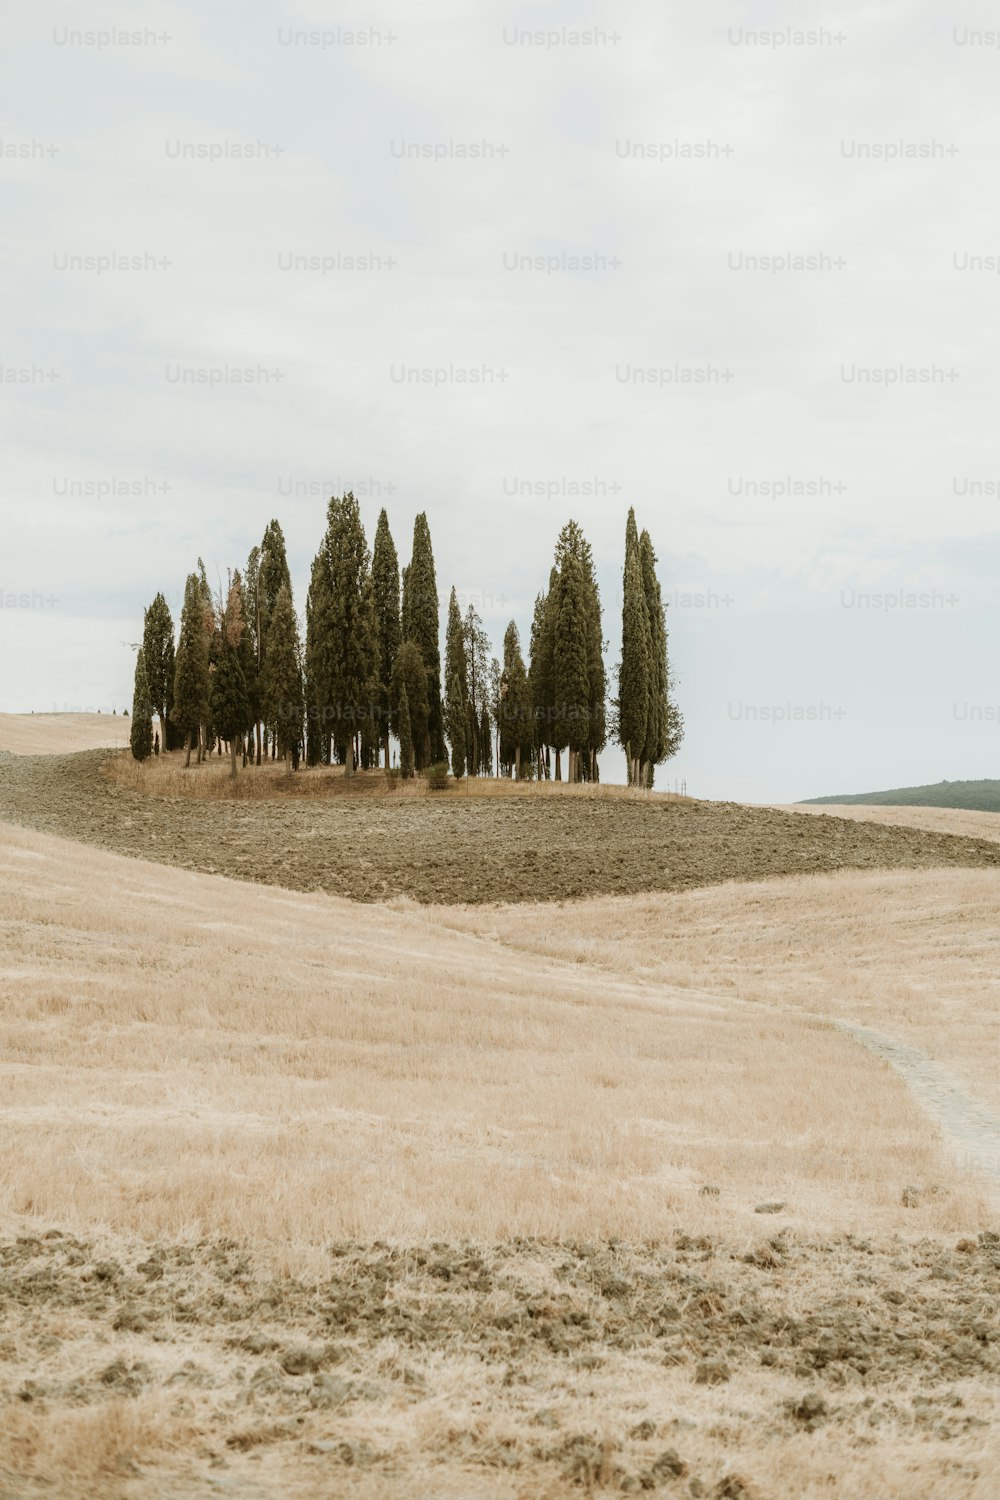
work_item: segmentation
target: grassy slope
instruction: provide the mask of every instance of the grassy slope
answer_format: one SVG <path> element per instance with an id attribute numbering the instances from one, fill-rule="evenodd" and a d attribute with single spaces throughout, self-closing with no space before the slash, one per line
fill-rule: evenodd
<path id="1" fill-rule="evenodd" d="M 653 1487 L 712 1495 L 825 1500 L 832 1481 L 859 1500 L 988 1500 L 999 1455 L 988 1431 L 999 1346 L 977 1334 L 997 1289 L 1000 1253 L 976 1232 L 996 1224 L 980 1181 L 954 1165 L 898 1075 L 814 1015 L 910 1027 L 931 1052 L 946 1040 L 969 1088 L 994 1067 L 996 1003 L 988 982 L 1000 875 L 986 870 L 846 874 L 550 908 L 358 907 L 331 896 L 301 895 L 133 860 L 0 825 L 0 1122 L 6 1146 L 0 1166 L 0 1493 L 77 1500 L 203 1500 L 220 1489 L 261 1500 L 561 1497 Z M 899 1192 L 910 1181 L 937 1186 L 909 1209 Z M 757 1216 L 756 1203 L 784 1199 L 780 1215 Z"/>
<path id="2" fill-rule="evenodd" d="M 12 714 L 0 713 L 0 751 L 18 755 L 59 754 L 104 748 L 125 747 L 129 743 L 130 720 L 122 715 L 65 713 Z"/>
<path id="3" fill-rule="evenodd" d="M 862 805 L 953 808 L 1000 813 L 1000 780 L 985 780 L 969 781 L 944 781 L 937 784 L 861 794 L 843 794 L 803 800 L 803 805 Z"/>

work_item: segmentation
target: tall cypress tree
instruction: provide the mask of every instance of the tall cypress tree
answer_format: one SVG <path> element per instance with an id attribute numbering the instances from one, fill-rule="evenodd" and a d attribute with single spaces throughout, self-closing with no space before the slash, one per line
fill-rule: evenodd
<path id="1" fill-rule="evenodd" d="M 683 738 L 683 718 L 674 700 L 668 657 L 668 642 L 664 607 L 660 584 L 655 571 L 656 557 L 648 532 L 644 530 L 639 539 L 639 556 L 642 584 L 650 628 L 650 650 L 652 662 L 650 704 L 645 740 L 642 753 L 643 764 L 641 776 L 643 785 L 652 786 L 654 767 L 675 754 Z"/>
<path id="2" fill-rule="evenodd" d="M 561 560 L 554 601 L 554 741 L 557 746 L 569 746 L 568 780 L 580 780 L 579 758 L 589 741 L 589 721 L 591 697 L 588 605 L 585 580 L 579 557 L 574 550 L 566 549 Z"/>
<path id="3" fill-rule="evenodd" d="M 444 707 L 447 738 L 451 748 L 451 758 L 452 772 L 456 779 L 460 779 L 465 775 L 466 767 L 468 727 L 468 704 L 457 673 L 453 673 L 448 680 L 447 694 Z"/>
<path id="4" fill-rule="evenodd" d="M 231 762 L 231 779 L 237 779 L 237 755 L 248 729 L 250 709 L 243 663 L 248 657 L 248 641 L 240 574 L 235 572 L 224 606 L 220 613 L 216 658 L 210 679 L 211 716 L 213 724 L 222 739 L 229 742 Z"/>
<path id="5" fill-rule="evenodd" d="M 397 730 L 400 746 L 400 771 L 403 779 L 411 779 L 414 774 L 413 740 L 407 693 L 405 683 L 400 686 L 397 720 Z"/>
<path id="6" fill-rule="evenodd" d="M 465 774 L 465 769 L 473 754 L 469 739 L 469 677 L 463 620 L 458 603 L 456 590 L 453 586 L 450 595 L 446 638 L 445 677 L 447 685 L 446 716 L 447 737 L 451 745 L 453 774 L 458 778 Z"/>
<path id="7" fill-rule="evenodd" d="M 530 639 L 530 664 L 528 685 L 534 719 L 534 739 L 540 767 L 544 764 L 545 774 L 549 775 L 549 751 L 553 744 L 552 728 L 554 709 L 554 606 L 550 608 L 558 575 L 552 568 L 548 593 L 539 593 L 536 597 Z"/>
<path id="8" fill-rule="evenodd" d="M 190 766 L 192 742 L 209 715 L 209 637 L 206 629 L 204 600 L 198 573 L 192 573 L 187 577 L 175 663 L 174 700 L 172 712 L 173 721 L 185 738 L 185 769 Z"/>
<path id="9" fill-rule="evenodd" d="M 231 779 L 237 779 L 237 754 L 245 733 L 249 710 L 245 681 L 237 650 L 223 644 L 211 675 L 211 706 L 213 723 L 222 740 L 229 743 L 231 763 Z"/>
<path id="10" fill-rule="evenodd" d="M 390 735 L 392 675 L 401 642 L 400 585 L 398 557 L 389 526 L 387 514 L 383 507 L 378 518 L 372 558 L 372 578 L 378 647 L 378 699 L 377 704 L 380 734 L 384 748 L 385 768 L 390 766 Z"/>
<path id="11" fill-rule="evenodd" d="M 199 557 L 197 561 L 198 576 L 202 607 L 203 628 L 206 634 L 208 646 L 209 679 L 217 657 L 217 627 L 216 610 L 203 559 Z M 206 696 L 204 717 L 198 729 L 198 759 L 199 763 L 211 753 L 215 744 L 215 736 L 211 710 L 211 696 L 210 691 Z"/>
<path id="12" fill-rule="evenodd" d="M 379 650 L 369 554 L 356 499 L 350 491 L 344 497 L 329 500 L 328 524 L 323 546 L 329 571 L 330 608 L 328 637 L 323 643 L 322 684 L 327 712 L 336 742 L 346 748 L 345 777 L 354 776 L 354 735 L 374 723 L 378 684 Z"/>
<path id="13" fill-rule="evenodd" d="M 168 748 L 168 718 L 172 703 L 175 666 L 174 629 L 171 614 L 163 594 L 159 592 L 144 614 L 143 652 L 149 695 L 153 711 L 159 716 L 161 747 L 165 752 Z"/>
<path id="14" fill-rule="evenodd" d="M 243 765 L 247 763 L 247 740 L 252 734 L 254 722 L 253 713 L 253 695 L 255 684 L 255 659 L 251 637 L 247 621 L 247 607 L 245 590 L 241 572 L 237 569 L 233 574 L 226 606 L 227 626 L 228 633 L 237 637 L 235 649 L 240 670 L 243 678 L 246 707 L 245 719 L 238 733 L 243 749 Z"/>
<path id="15" fill-rule="evenodd" d="M 401 738 L 402 701 L 405 696 L 410 727 L 414 766 L 417 771 L 423 771 L 429 763 L 426 758 L 427 730 L 429 711 L 427 675 L 421 652 L 414 641 L 404 641 L 397 655 L 392 682 L 393 728 L 397 738 Z"/>
<path id="16" fill-rule="evenodd" d="M 487 745 L 483 742 L 482 723 L 484 713 L 488 716 L 489 694 L 489 666 L 491 651 L 490 641 L 474 605 L 470 602 L 462 625 L 468 684 L 468 715 L 469 731 L 467 737 L 468 771 L 471 776 L 484 771 L 489 735 L 487 731 Z"/>
<path id="17" fill-rule="evenodd" d="M 261 763 L 263 710 L 262 699 L 263 674 L 271 618 L 281 586 L 286 583 L 291 593 L 291 582 L 284 536 L 279 522 L 273 518 L 265 528 L 261 546 L 252 550 L 247 561 L 245 594 L 247 607 L 247 623 L 255 661 L 254 684 L 248 684 L 251 694 L 256 744 L 256 762 Z"/>
<path id="18" fill-rule="evenodd" d="M 325 681 L 327 654 L 334 646 L 332 639 L 332 602 L 329 567 L 325 546 L 321 546 L 313 561 L 306 603 L 306 639 L 304 661 L 304 683 L 306 726 L 306 758 L 309 765 L 330 765 L 330 727 L 327 719 Z"/>
<path id="19" fill-rule="evenodd" d="M 282 582 L 270 616 L 263 672 L 262 699 L 266 721 L 274 730 L 277 752 L 286 762 L 286 772 L 290 771 L 290 759 L 297 751 L 302 739 L 303 719 L 303 691 L 299 635 L 289 586 Z"/>
<path id="20" fill-rule="evenodd" d="M 493 769 L 492 730 L 489 708 L 485 703 L 482 710 L 479 731 L 479 773 L 491 777 Z"/>
<path id="21" fill-rule="evenodd" d="M 578 524 L 571 520 L 562 528 L 556 548 L 556 563 L 561 584 L 554 641 L 555 681 L 557 695 L 575 673 L 573 661 L 581 651 L 587 676 L 586 713 L 581 712 L 581 704 L 564 705 L 555 715 L 561 736 L 566 734 L 570 717 L 576 723 L 575 742 L 570 745 L 570 780 L 597 779 L 597 754 L 606 744 L 606 680 L 601 603 L 591 548 Z M 566 590 L 563 583 L 569 557 L 574 560 L 575 594 L 574 618 L 581 637 L 579 642 L 568 640 L 558 614 L 566 607 Z"/>
<path id="22" fill-rule="evenodd" d="M 141 646 L 137 652 L 130 733 L 130 746 L 133 757 L 140 762 L 149 758 L 152 752 L 152 707 L 145 663 L 145 650 Z"/>
<path id="23" fill-rule="evenodd" d="M 626 530 L 625 562 L 623 576 L 622 652 L 618 675 L 618 739 L 625 751 L 629 784 L 639 784 L 642 774 L 641 768 L 657 738 L 658 713 L 655 650 L 634 511 L 630 508 Z"/>
<path id="24" fill-rule="evenodd" d="M 246 607 L 246 630 L 250 640 L 250 652 L 253 658 L 253 672 L 246 680 L 247 696 L 250 700 L 250 722 L 253 736 L 252 753 L 257 764 L 261 763 L 261 548 L 251 547 L 243 573 L 243 602 Z"/>
<path id="25" fill-rule="evenodd" d="M 403 601 L 401 626 L 403 639 L 413 641 L 419 647 L 427 674 L 428 710 L 428 743 L 425 749 L 425 764 L 444 761 L 447 757 L 441 690 L 441 665 L 439 631 L 440 610 L 432 545 L 426 513 L 420 513 L 415 520 L 411 561 L 404 573 Z"/>
<path id="26" fill-rule="evenodd" d="M 503 766 L 514 773 L 518 780 L 524 779 L 524 769 L 531 766 L 534 743 L 534 719 L 526 669 L 521 651 L 519 634 L 515 621 L 510 621 L 504 639 L 504 661 L 500 692 L 500 759 Z"/>

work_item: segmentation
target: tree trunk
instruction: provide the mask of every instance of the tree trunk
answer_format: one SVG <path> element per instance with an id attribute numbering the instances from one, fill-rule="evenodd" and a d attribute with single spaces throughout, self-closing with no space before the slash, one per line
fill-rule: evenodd
<path id="1" fill-rule="evenodd" d="M 592 769 L 592 778 L 595 783 L 599 783 L 600 779 L 597 752 L 593 750 L 591 759 Z"/>
<path id="2" fill-rule="evenodd" d="M 230 741 L 231 771 L 231 779 L 236 780 L 238 775 L 237 764 L 237 743 L 235 738 Z"/>
<path id="3" fill-rule="evenodd" d="M 199 724 L 197 732 L 197 757 L 196 762 L 199 766 L 202 762 L 204 757 L 204 743 L 203 726 Z"/>
<path id="4" fill-rule="evenodd" d="M 349 779 L 353 777 L 354 771 L 354 741 L 353 734 L 348 736 L 346 748 L 345 768 L 344 773 L 345 779 Z"/>
<path id="5" fill-rule="evenodd" d="M 390 770 L 390 735 L 387 729 L 384 739 L 384 762 L 386 771 Z"/>
<path id="6" fill-rule="evenodd" d="M 167 719 L 164 711 L 159 711 L 158 715 L 160 722 L 161 753 L 166 753 L 167 747 Z"/>
<path id="7" fill-rule="evenodd" d="M 185 769 L 190 767 L 192 744 L 192 732 L 188 729 L 186 736 L 186 746 Z"/>
<path id="8" fill-rule="evenodd" d="M 514 771 L 515 779 L 520 781 L 521 777 L 521 751 L 519 745 L 515 747 Z"/>
<path id="9" fill-rule="evenodd" d="M 554 781 L 562 781 L 561 764 L 561 750 L 557 747 L 555 750 L 555 768 Z"/>

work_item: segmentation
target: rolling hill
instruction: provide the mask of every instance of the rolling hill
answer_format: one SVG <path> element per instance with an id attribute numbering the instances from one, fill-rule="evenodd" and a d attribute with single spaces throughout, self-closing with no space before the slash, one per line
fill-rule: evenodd
<path id="1" fill-rule="evenodd" d="M 988 812 L 1000 812 L 1000 780 L 983 779 L 966 781 L 945 781 L 935 784 L 867 793 L 831 795 L 812 799 L 803 799 L 802 805 L 864 805 L 956 808 Z"/>

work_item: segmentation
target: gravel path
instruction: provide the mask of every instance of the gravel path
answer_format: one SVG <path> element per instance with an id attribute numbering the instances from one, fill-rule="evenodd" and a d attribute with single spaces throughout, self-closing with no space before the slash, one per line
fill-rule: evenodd
<path id="1" fill-rule="evenodd" d="M 875 1054 L 883 1058 L 901 1073 L 924 1110 L 942 1129 L 956 1155 L 963 1165 L 977 1168 L 1000 1184 L 1000 1119 L 977 1101 L 935 1061 L 916 1047 L 867 1027 L 839 1020 L 833 1023 Z"/>

